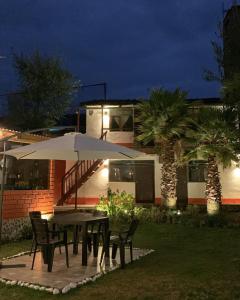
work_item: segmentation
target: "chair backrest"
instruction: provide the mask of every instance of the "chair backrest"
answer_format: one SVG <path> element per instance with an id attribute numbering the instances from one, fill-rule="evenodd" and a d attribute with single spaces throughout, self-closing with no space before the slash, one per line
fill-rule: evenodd
<path id="1" fill-rule="evenodd" d="M 33 218 L 31 219 L 33 231 L 35 239 L 38 244 L 43 244 L 49 243 L 49 236 L 48 221 L 44 219 L 38 218 Z"/>
<path id="2" fill-rule="evenodd" d="M 39 211 L 33 211 L 29 212 L 29 217 L 30 219 L 35 218 L 41 218 L 41 212 Z"/>
<path id="3" fill-rule="evenodd" d="M 139 220 L 135 219 L 134 218 L 131 222 L 130 227 L 129 225 L 129 229 L 127 235 L 127 239 L 132 238 L 138 226 L 139 222 Z"/>

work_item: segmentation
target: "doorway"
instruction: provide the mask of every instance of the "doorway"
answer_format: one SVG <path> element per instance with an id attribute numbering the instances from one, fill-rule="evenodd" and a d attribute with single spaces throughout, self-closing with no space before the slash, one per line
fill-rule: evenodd
<path id="1" fill-rule="evenodd" d="M 135 161 L 135 193 L 136 203 L 147 203 L 151 204 L 155 202 L 155 194 L 154 173 L 154 161 L 150 160 L 142 160 L 144 161 L 138 160 L 140 161 Z"/>

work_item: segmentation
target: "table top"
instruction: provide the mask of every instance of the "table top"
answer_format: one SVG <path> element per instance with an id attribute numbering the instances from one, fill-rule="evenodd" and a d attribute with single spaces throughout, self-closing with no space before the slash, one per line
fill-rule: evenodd
<path id="1" fill-rule="evenodd" d="M 87 213 L 80 213 L 79 212 L 75 213 L 54 215 L 52 219 L 51 218 L 51 222 L 58 224 L 65 225 L 76 225 L 86 223 L 92 223 L 102 221 L 107 221 L 109 218 L 105 216 L 95 216 L 91 214 Z"/>

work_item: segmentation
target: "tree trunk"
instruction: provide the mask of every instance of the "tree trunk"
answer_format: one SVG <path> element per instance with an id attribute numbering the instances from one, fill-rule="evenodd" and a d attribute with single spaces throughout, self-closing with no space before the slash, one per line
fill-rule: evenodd
<path id="1" fill-rule="evenodd" d="M 162 171 L 161 188 L 161 192 L 163 203 L 163 205 L 169 208 L 175 208 L 177 200 L 176 194 L 177 174 L 176 176 L 177 171 L 175 157 L 174 146 L 174 142 L 165 142 L 162 149 L 162 155 L 161 153 L 162 163 Z"/>
<path id="2" fill-rule="evenodd" d="M 217 161 L 215 156 L 210 156 L 208 159 L 207 174 L 206 191 L 207 207 L 207 211 L 209 215 L 215 215 L 219 213 L 221 202 L 221 187 L 220 178 L 219 174 Z"/>

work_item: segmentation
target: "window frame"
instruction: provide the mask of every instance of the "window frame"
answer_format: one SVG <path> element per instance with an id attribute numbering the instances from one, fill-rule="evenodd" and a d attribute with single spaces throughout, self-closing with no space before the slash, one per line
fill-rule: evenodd
<path id="1" fill-rule="evenodd" d="M 188 162 L 188 182 L 191 183 L 206 183 L 207 177 L 207 162 L 206 160 L 202 160 L 198 159 L 196 160 L 192 160 Z M 194 167 L 194 163 L 196 168 L 197 167 L 199 170 L 199 166 L 204 168 L 205 169 L 198 171 L 197 169 L 198 174 L 197 174 L 199 178 L 198 179 L 197 181 L 196 178 L 192 178 L 194 176 L 192 175 L 191 174 L 191 167 Z M 202 175 L 201 173 L 202 171 Z M 196 177 L 196 174 L 195 175 Z"/>

